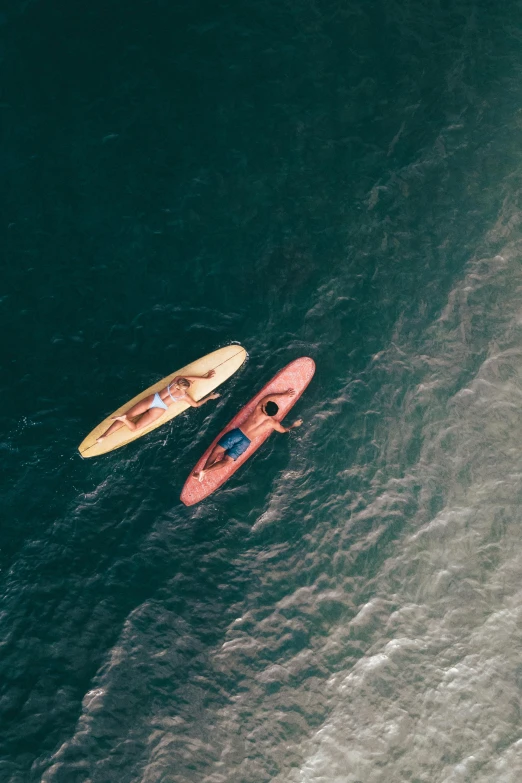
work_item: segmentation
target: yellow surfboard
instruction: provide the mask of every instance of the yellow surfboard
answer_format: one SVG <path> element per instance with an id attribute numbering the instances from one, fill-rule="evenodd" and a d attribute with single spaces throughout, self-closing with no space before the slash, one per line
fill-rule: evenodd
<path id="1" fill-rule="evenodd" d="M 210 379 L 199 379 L 191 385 L 190 394 L 197 401 L 214 390 L 236 372 L 246 360 L 247 352 L 241 345 L 230 345 L 213 352 L 170 374 L 145 390 L 120 407 L 104 420 L 87 435 L 78 448 L 81 455 L 86 458 L 97 456 L 119 448 L 140 437 L 171 420 L 189 407 L 188 403 L 181 401 L 171 404 L 161 417 L 142 429 L 133 432 L 124 426 L 106 438 L 100 444 L 96 441 L 111 425 L 113 416 L 122 414 L 145 397 L 160 391 L 177 375 L 203 375 L 213 368 L 216 374 Z"/>

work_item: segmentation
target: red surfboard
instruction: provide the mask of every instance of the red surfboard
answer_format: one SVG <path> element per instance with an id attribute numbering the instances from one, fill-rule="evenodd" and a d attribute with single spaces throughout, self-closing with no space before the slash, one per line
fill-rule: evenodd
<path id="1" fill-rule="evenodd" d="M 202 482 L 192 476 L 192 473 L 201 470 L 212 450 L 225 433 L 241 425 L 253 411 L 260 400 L 271 393 L 284 391 L 289 388 L 293 388 L 296 392 L 294 397 L 282 397 L 277 400 L 279 410 L 275 417 L 279 422 L 283 419 L 304 391 L 310 382 L 315 372 L 315 363 L 310 357 L 302 357 L 289 364 L 281 370 L 250 400 L 218 435 L 199 460 L 184 485 L 181 496 L 182 502 L 188 506 L 196 504 L 211 494 L 230 478 L 249 457 L 255 452 L 270 435 L 271 431 L 254 438 L 246 451 L 234 462 L 229 463 L 220 470 L 213 471 L 205 475 Z"/>

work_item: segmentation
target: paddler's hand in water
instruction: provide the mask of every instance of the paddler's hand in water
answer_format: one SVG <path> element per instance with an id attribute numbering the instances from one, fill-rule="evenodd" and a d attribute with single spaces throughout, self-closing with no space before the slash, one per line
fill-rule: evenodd
<path id="1" fill-rule="evenodd" d="M 296 428 L 301 426 L 303 424 L 303 420 L 302 419 L 298 419 L 291 425 L 290 429 Z"/>
<path id="2" fill-rule="evenodd" d="M 217 399 L 221 396 L 220 393 L 218 393 L 214 392 L 209 395 L 208 399 Z"/>

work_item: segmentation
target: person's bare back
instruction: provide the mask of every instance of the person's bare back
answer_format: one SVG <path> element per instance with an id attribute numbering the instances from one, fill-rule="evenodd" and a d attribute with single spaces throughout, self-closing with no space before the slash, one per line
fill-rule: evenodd
<path id="1" fill-rule="evenodd" d="M 257 436 L 274 429 L 277 422 L 269 416 L 257 405 L 255 409 L 240 426 L 241 431 L 251 440 Z"/>

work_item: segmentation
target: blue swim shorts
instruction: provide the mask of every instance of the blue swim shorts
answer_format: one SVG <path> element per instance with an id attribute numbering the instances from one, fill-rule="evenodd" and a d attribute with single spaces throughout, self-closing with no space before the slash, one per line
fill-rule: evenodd
<path id="1" fill-rule="evenodd" d="M 244 453 L 251 443 L 250 439 L 238 428 L 236 428 L 226 433 L 219 441 L 218 445 L 225 449 L 227 454 L 232 457 L 234 461 L 237 460 L 240 455 Z"/>

